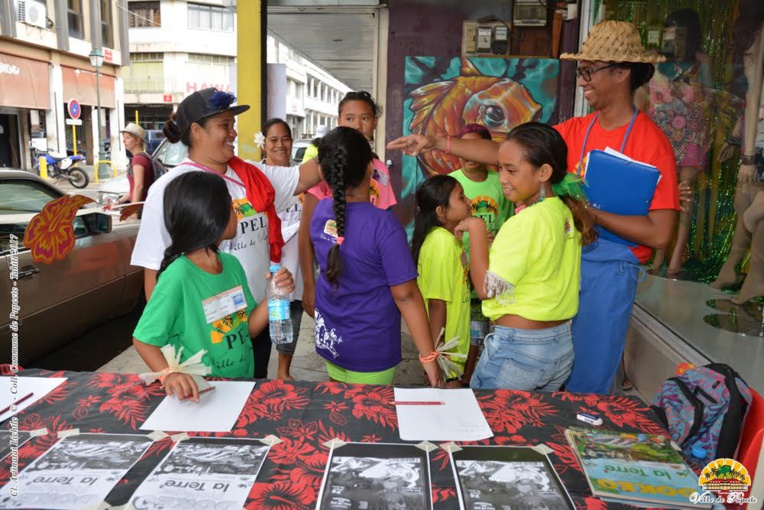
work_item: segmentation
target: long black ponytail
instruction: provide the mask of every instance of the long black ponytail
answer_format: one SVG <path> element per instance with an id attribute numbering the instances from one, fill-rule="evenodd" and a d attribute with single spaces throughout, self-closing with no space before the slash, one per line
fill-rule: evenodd
<path id="1" fill-rule="evenodd" d="M 449 206 L 451 193 L 458 183 L 456 179 L 447 175 L 437 175 L 427 179 L 419 185 L 416 191 L 416 204 L 415 223 L 411 249 L 414 262 L 418 262 L 419 254 L 426 237 L 433 228 L 444 226 L 437 216 L 437 208 L 442 206 L 447 210 Z"/>
<path id="2" fill-rule="evenodd" d="M 326 182 L 333 190 L 333 208 L 337 231 L 337 243 L 329 250 L 327 265 L 326 278 L 333 286 L 337 286 L 342 270 L 342 261 L 340 255 L 340 246 L 344 242 L 346 222 L 346 189 L 356 187 L 363 183 L 367 175 L 367 171 L 373 157 L 370 146 L 363 134 L 353 128 L 343 127 L 337 127 L 322 138 L 318 148 L 318 160 Z"/>
<path id="3" fill-rule="evenodd" d="M 157 279 L 167 267 L 184 253 L 206 247 L 217 253 L 218 249 L 217 242 L 223 234 L 230 219 L 232 198 L 222 177 L 211 173 L 193 171 L 179 176 L 171 181 L 164 190 L 164 221 L 172 242 L 164 252 L 164 257 L 157 275 Z"/>

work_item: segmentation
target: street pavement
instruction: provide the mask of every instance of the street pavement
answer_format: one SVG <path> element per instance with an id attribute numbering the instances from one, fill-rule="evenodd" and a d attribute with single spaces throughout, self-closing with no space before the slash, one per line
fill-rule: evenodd
<path id="1" fill-rule="evenodd" d="M 90 197 L 96 200 L 98 188 L 106 182 L 113 178 L 113 174 L 107 177 L 102 169 L 98 182 L 96 182 L 94 170 L 94 167 L 90 165 L 79 165 L 79 168 L 83 169 L 88 175 L 89 179 L 89 183 L 87 187 L 83 189 L 77 189 L 65 178 L 48 178 L 48 182 L 63 191 L 70 194 L 78 194 Z M 117 171 L 117 176 L 121 176 L 124 172 Z"/>
<path id="2" fill-rule="evenodd" d="M 314 320 L 306 314 L 303 314 L 295 353 L 292 364 L 291 374 L 296 380 L 316 382 L 328 381 L 324 359 L 315 353 L 314 340 Z M 397 369 L 394 384 L 404 386 L 423 386 L 423 374 L 417 351 L 404 324 L 402 330 L 402 350 L 403 360 Z M 149 370 L 135 349 L 132 346 L 98 369 L 98 372 L 141 373 Z M 268 378 L 276 378 L 278 363 L 278 357 L 275 347 L 273 347 L 268 370 Z"/>

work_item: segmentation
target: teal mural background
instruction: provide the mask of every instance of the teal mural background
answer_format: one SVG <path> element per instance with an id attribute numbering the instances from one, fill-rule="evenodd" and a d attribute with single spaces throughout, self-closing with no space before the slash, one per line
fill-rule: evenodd
<path id="1" fill-rule="evenodd" d="M 454 137 L 466 123 L 464 119 L 470 112 L 456 110 L 453 105 L 460 105 L 490 87 L 489 93 L 493 97 L 501 97 L 502 104 L 514 103 L 521 109 L 528 104 L 528 98 L 539 107 L 534 116 L 535 120 L 552 124 L 558 121 L 558 85 L 559 61 L 555 59 L 525 59 L 471 58 L 466 65 L 472 65 L 477 72 L 467 70 L 460 57 L 448 58 L 420 56 L 408 56 L 405 62 L 404 106 L 402 131 L 404 135 L 423 131 L 429 134 L 448 134 Z M 413 199 L 417 187 L 428 175 L 422 162 L 413 157 L 404 156 L 402 163 L 402 181 L 400 202 L 407 202 Z M 440 83 L 443 93 L 436 97 L 426 99 L 427 108 L 432 108 L 432 118 L 428 123 L 412 126 L 415 114 L 412 108 L 416 91 L 422 87 L 434 83 Z M 413 228 L 413 207 L 403 220 L 410 237 Z M 499 140 L 504 136 L 504 129 L 491 129 L 494 139 Z M 452 170 L 456 170 L 461 166 L 454 158 L 451 162 Z M 535 113 L 524 109 L 530 115 Z"/>

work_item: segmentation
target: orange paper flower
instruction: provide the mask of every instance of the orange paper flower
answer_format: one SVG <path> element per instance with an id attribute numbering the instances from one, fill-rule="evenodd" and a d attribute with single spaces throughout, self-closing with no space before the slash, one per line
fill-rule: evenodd
<path id="1" fill-rule="evenodd" d="M 144 204 L 142 203 L 132 204 L 124 207 L 120 212 L 120 221 L 124 221 L 128 218 L 142 209 Z"/>
<path id="2" fill-rule="evenodd" d="M 65 195 L 45 205 L 41 212 L 33 217 L 26 229 L 24 236 L 23 243 L 30 251 L 33 261 L 51 264 L 56 260 L 63 260 L 73 249 L 76 242 L 73 223 L 78 209 L 85 204 L 93 201 L 93 199 L 79 195 Z"/>

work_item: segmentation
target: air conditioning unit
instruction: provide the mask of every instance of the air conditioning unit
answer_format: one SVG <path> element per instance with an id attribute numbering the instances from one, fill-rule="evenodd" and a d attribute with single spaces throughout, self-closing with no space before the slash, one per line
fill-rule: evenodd
<path id="1" fill-rule="evenodd" d="M 17 20 L 36 27 L 43 28 L 47 28 L 47 19 L 46 6 L 42 3 L 31 0 L 18 0 L 16 4 L 17 16 Z"/>

